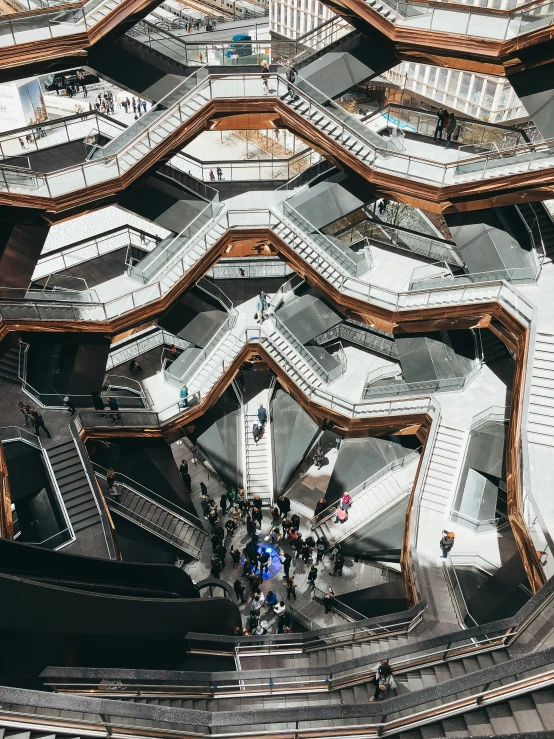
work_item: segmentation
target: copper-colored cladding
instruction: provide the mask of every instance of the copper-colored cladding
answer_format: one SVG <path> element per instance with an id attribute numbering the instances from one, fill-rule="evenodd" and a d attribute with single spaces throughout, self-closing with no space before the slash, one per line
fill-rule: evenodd
<path id="1" fill-rule="evenodd" d="M 9 539 L 13 539 L 13 527 L 10 490 L 7 466 L 2 442 L 0 440 L 0 538 Z"/>
<path id="2" fill-rule="evenodd" d="M 325 0 L 325 4 L 348 20 L 355 16 L 373 28 L 378 30 L 394 43 L 398 59 L 486 74 L 499 75 L 535 67 L 554 60 L 554 46 L 550 43 L 554 36 L 553 29 L 550 25 L 527 34 L 504 41 L 495 41 L 490 39 L 395 25 L 364 0 Z M 481 8 L 471 5 L 471 14 L 494 15 L 507 18 L 512 17 L 514 12 Z M 415 3 L 421 2 L 426 6 L 442 7 L 440 1 L 410 0 Z M 467 17 L 468 5 L 460 4 L 461 19 Z M 449 5 L 449 9 L 455 10 L 455 5 Z M 539 4 L 539 0 L 526 6 Z M 522 8 L 518 7 L 516 11 L 521 12 Z"/>
<path id="3" fill-rule="evenodd" d="M 206 129 L 219 131 L 228 130 L 234 131 L 243 130 L 252 130 L 261 131 L 273 128 L 277 128 L 276 121 L 279 117 L 277 113 L 272 111 L 267 111 L 260 113 L 242 113 L 231 115 L 220 114 L 216 116 L 208 121 Z"/>
<path id="4" fill-rule="evenodd" d="M 120 4 L 110 11 L 86 32 L 43 39 L 31 42 L 0 47 L 0 81 L 6 81 L 44 72 L 54 68 L 59 68 L 63 62 L 66 69 L 77 64 L 87 64 L 87 50 L 133 14 L 145 15 L 160 4 L 158 0 L 123 0 Z M 31 11 L 10 15 L 10 20 L 37 15 L 44 15 L 45 11 Z M 80 4 L 67 6 L 75 12 L 83 6 Z"/>
<path id="5" fill-rule="evenodd" d="M 450 186 L 440 186 L 433 183 L 422 183 L 412 178 L 374 170 L 302 117 L 280 100 L 273 98 L 249 98 L 232 100 L 218 99 L 210 101 L 120 177 L 54 198 L 48 198 L 16 193 L 0 192 L 0 204 L 42 209 L 44 219 L 52 223 L 117 201 L 117 195 L 161 161 L 165 161 L 205 129 L 206 124 L 220 113 L 238 113 L 248 109 L 252 111 L 249 116 L 261 114 L 264 121 L 271 112 L 277 112 L 283 125 L 319 151 L 323 151 L 329 159 L 342 162 L 371 183 L 377 196 L 406 203 L 435 212 L 452 212 L 487 208 L 553 198 L 554 194 L 554 167 Z M 238 116 L 232 119 L 235 130 Z"/>

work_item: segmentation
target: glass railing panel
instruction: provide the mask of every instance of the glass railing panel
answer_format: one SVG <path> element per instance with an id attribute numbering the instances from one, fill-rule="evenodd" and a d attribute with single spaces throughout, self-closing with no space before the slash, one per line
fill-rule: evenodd
<path id="1" fill-rule="evenodd" d="M 48 174 L 48 183 L 50 196 L 54 197 L 65 194 L 74 190 L 84 189 L 87 185 L 82 167 L 59 171 Z"/>
<path id="2" fill-rule="evenodd" d="M 116 178 L 120 174 L 120 170 L 117 159 L 116 157 L 107 157 L 107 158 L 96 163 L 88 163 L 82 166 L 86 184 L 88 186 Z"/>

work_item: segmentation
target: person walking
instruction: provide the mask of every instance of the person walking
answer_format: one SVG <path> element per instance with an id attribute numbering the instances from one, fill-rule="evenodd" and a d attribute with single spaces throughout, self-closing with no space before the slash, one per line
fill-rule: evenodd
<path id="1" fill-rule="evenodd" d="M 374 695 L 370 698 L 370 702 L 377 701 L 386 696 L 387 692 L 391 689 L 397 688 L 393 677 L 392 670 L 389 664 L 389 661 L 385 659 L 375 666 L 375 675 L 373 679 L 373 683 L 375 687 Z"/>
<path id="2" fill-rule="evenodd" d="M 316 469 L 320 470 L 323 465 L 324 459 L 325 461 L 325 456 L 323 451 L 320 445 L 318 444 L 314 451 L 313 459 Z"/>
<path id="3" fill-rule="evenodd" d="M 293 66 L 291 60 L 287 60 L 286 65 L 286 79 L 289 84 L 287 87 L 287 91 L 283 98 L 283 99 L 290 95 L 291 101 L 292 103 L 299 98 L 295 91 L 293 87 L 295 82 L 297 73 L 295 68 Z"/>
<path id="4" fill-rule="evenodd" d="M 336 513 L 335 522 L 336 523 L 344 523 L 348 518 L 348 511 L 341 507 L 340 506 Z"/>
<path id="5" fill-rule="evenodd" d="M 260 403 L 257 413 L 258 419 L 262 428 L 264 428 L 265 425 L 267 421 L 267 411 L 263 405 L 263 403 Z"/>
<path id="6" fill-rule="evenodd" d="M 287 576 L 284 581 L 286 589 L 287 595 L 287 599 L 288 601 L 292 595 L 295 601 L 296 599 L 296 584 L 293 576 Z"/>
<path id="7" fill-rule="evenodd" d="M 342 578 L 344 563 L 345 565 L 345 558 L 339 553 L 335 559 L 333 569 L 333 576 L 339 574 Z"/>
<path id="8" fill-rule="evenodd" d="M 262 83 L 263 87 L 264 95 L 269 95 L 269 89 L 268 85 L 270 73 L 270 68 L 268 63 L 266 60 L 262 60 L 261 65 Z"/>
<path id="9" fill-rule="evenodd" d="M 437 116 L 437 122 L 436 127 L 433 138 L 435 142 L 437 139 L 442 140 L 442 135 L 446 113 L 445 109 L 439 108 L 436 114 Z"/>
<path id="10" fill-rule="evenodd" d="M 206 485 L 204 481 L 200 481 L 200 484 L 201 494 L 207 496 L 208 494 L 208 490 Z"/>
<path id="11" fill-rule="evenodd" d="M 179 469 L 181 475 L 184 481 L 184 475 L 189 473 L 188 472 L 188 463 L 184 458 L 181 462 Z"/>
<path id="12" fill-rule="evenodd" d="M 40 437 L 40 429 L 42 428 L 46 433 L 48 438 L 52 438 L 50 433 L 46 427 L 42 416 L 37 409 L 31 407 L 29 413 L 36 435 Z"/>
<path id="13" fill-rule="evenodd" d="M 73 403 L 69 397 L 70 396 L 65 396 L 64 399 L 64 404 L 67 408 L 70 414 L 70 415 L 74 415 L 76 411 L 76 409 Z"/>
<path id="14" fill-rule="evenodd" d="M 325 615 L 331 612 L 334 601 L 334 597 L 335 597 L 333 589 L 329 585 L 327 591 L 323 599 L 323 603 L 325 611 Z"/>
<path id="15" fill-rule="evenodd" d="M 311 586 L 312 590 L 315 590 L 315 583 L 317 579 L 318 575 L 318 568 L 314 565 L 312 565 L 308 574 L 307 580 L 310 588 Z"/>
<path id="16" fill-rule="evenodd" d="M 116 397 L 107 397 L 108 404 L 111 411 L 114 411 L 109 415 L 113 423 L 122 422 L 121 414 L 119 412 L 119 404 Z"/>
<path id="17" fill-rule="evenodd" d="M 452 549 L 454 544 L 455 532 L 448 532 L 447 530 L 443 530 L 443 535 L 440 541 L 440 545 L 442 552 L 441 558 L 447 559 L 449 553 Z"/>
<path id="18" fill-rule="evenodd" d="M 192 488 L 192 480 L 190 474 L 187 472 L 183 477 L 183 481 L 187 490 L 188 493 L 190 493 Z"/>
<path id="19" fill-rule="evenodd" d="M 233 586 L 237 599 L 242 603 L 246 603 L 245 592 L 246 588 L 244 584 L 237 578 L 234 582 Z"/>
<path id="20" fill-rule="evenodd" d="M 257 446 L 259 437 L 260 428 L 257 422 L 254 422 L 252 428 L 252 432 L 254 441 L 256 446 Z"/>
<path id="21" fill-rule="evenodd" d="M 446 135 L 446 142 L 445 147 L 450 149 L 451 143 L 451 139 L 457 125 L 457 120 L 454 112 L 449 114 L 449 119 L 445 129 Z"/>

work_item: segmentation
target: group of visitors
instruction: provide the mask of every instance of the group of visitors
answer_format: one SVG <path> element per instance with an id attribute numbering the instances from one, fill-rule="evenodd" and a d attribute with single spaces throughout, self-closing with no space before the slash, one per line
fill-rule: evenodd
<path id="1" fill-rule="evenodd" d="M 42 416 L 38 410 L 34 407 L 21 401 L 18 402 L 18 407 L 24 418 L 26 426 L 32 425 L 35 430 L 35 435 L 40 436 L 40 429 L 44 430 L 48 438 L 52 438 L 49 431 L 46 427 Z"/>
<path id="2" fill-rule="evenodd" d="M 454 112 L 450 112 L 441 108 L 437 112 L 437 123 L 434 135 L 434 142 L 438 139 L 442 141 L 442 136 L 443 130 L 446 134 L 446 148 L 450 148 L 452 136 L 456 128 L 458 122 Z"/>
<path id="3" fill-rule="evenodd" d="M 112 411 L 109 415 L 112 423 L 118 422 L 122 422 L 122 418 L 119 412 L 119 403 L 117 398 L 113 396 L 101 396 L 97 391 L 92 391 L 91 394 L 93 401 L 93 405 L 96 411 L 103 412 L 106 408 L 106 403 L 107 403 L 109 410 Z M 101 413 L 101 417 L 106 414 Z"/>

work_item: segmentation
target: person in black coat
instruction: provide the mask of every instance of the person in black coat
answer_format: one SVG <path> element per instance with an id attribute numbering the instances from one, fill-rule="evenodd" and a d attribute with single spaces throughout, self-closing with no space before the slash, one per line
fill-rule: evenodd
<path id="1" fill-rule="evenodd" d="M 278 499 L 277 504 L 282 516 L 286 518 L 291 509 L 291 504 L 290 499 L 281 494 Z"/>

